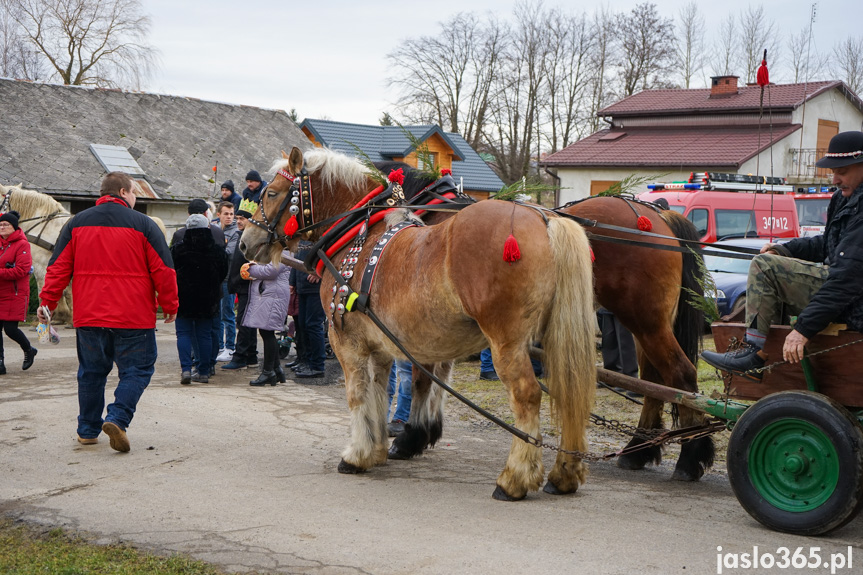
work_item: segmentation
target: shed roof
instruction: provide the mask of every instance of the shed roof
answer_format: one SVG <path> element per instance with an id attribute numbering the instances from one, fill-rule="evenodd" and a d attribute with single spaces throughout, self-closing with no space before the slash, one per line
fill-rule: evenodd
<path id="1" fill-rule="evenodd" d="M 7 184 L 23 183 L 25 187 L 59 196 L 88 198 L 98 196 L 101 180 L 106 172 L 90 148 L 90 144 L 125 147 L 146 175 L 145 179 L 160 200 L 188 201 L 192 197 L 211 197 L 219 191 L 208 180 L 214 177 L 213 166 L 218 165 L 216 186 L 226 179 L 233 179 L 240 189 L 246 172 L 252 168 L 264 173 L 279 156 L 279 150 L 293 145 L 308 149 L 309 141 L 284 111 L 213 102 L 186 97 L 0 79 L 0 182 Z"/>
<path id="2" fill-rule="evenodd" d="M 399 126 L 383 126 L 365 125 L 315 119 L 305 119 L 299 127 L 308 129 L 320 144 L 355 157 L 358 153 L 351 144 L 357 146 L 373 161 L 384 161 L 406 156 L 414 151 L 413 144 Z M 452 169 L 454 178 L 463 178 L 465 189 L 474 191 L 497 192 L 504 186 L 503 182 L 480 156 L 459 134 L 452 132 L 444 132 L 438 125 L 414 125 L 403 127 L 422 143 L 436 133 L 454 150 Z"/>

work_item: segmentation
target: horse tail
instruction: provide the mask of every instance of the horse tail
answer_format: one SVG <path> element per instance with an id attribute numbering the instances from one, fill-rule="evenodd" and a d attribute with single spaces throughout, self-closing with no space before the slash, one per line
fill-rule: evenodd
<path id="1" fill-rule="evenodd" d="M 593 274 L 589 243 L 584 230 L 576 223 L 563 217 L 550 219 L 547 229 L 554 262 L 555 293 L 543 337 L 545 381 L 551 398 L 552 412 L 561 431 L 561 445 L 586 451 L 586 429 L 596 387 L 595 352 L 595 324 Z"/>
<path id="2" fill-rule="evenodd" d="M 683 255 L 681 286 L 673 332 L 678 343 L 692 363 L 696 363 L 701 337 L 704 327 L 704 313 L 690 303 L 691 294 L 688 290 L 702 294 L 705 270 L 700 253 L 688 250 Z M 698 241 L 700 238 L 694 225 L 688 220 L 676 212 L 670 210 L 662 212 L 662 217 L 669 226 L 676 237 L 680 239 Z"/>

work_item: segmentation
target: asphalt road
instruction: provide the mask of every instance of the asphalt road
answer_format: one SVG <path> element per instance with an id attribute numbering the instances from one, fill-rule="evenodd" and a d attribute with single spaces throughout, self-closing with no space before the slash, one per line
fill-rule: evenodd
<path id="1" fill-rule="evenodd" d="M 592 463 L 590 480 L 575 496 L 558 497 L 536 492 L 520 503 L 497 502 L 490 497 L 509 448 L 509 437 L 476 419 L 447 421 L 442 444 L 414 461 L 396 461 L 354 477 L 335 472 L 348 435 L 348 414 L 342 385 L 312 386 L 293 383 L 254 389 L 247 384 L 253 373 L 221 373 L 205 385 L 180 386 L 173 328 L 159 324 L 157 371 L 129 431 L 133 451 L 125 455 L 112 451 L 103 435 L 99 445 L 83 447 L 76 442 L 76 402 L 74 329 L 62 329 L 59 346 L 42 346 L 31 371 L 20 372 L 21 352 L 7 339 L 5 343 L 8 373 L 0 378 L 0 513 L 30 522 L 76 530 L 99 542 L 125 542 L 162 553 L 180 552 L 238 571 L 328 574 L 576 573 L 593 574 L 700 574 L 721 573 L 830 573 L 822 563 L 852 556 L 836 573 L 863 574 L 863 516 L 827 537 L 805 538 L 767 531 L 747 515 L 735 499 L 723 471 L 712 471 L 695 485 L 670 481 L 670 465 L 638 472 L 620 471 L 612 462 Z M 756 545 L 761 555 L 786 547 L 822 557 L 817 568 L 733 569 L 733 556 L 717 557 L 722 553 L 751 553 Z M 553 453 L 545 453 L 546 470 L 551 468 Z"/>

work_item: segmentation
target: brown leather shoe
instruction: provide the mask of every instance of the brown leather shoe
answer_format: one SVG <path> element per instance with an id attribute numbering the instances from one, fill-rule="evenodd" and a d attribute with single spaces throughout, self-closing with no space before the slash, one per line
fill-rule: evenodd
<path id="1" fill-rule="evenodd" d="M 98 438 L 85 438 L 78 436 L 77 440 L 80 444 L 85 445 L 90 445 L 97 444 L 98 442 Z"/>
<path id="2" fill-rule="evenodd" d="M 113 422 L 107 421 L 103 423 L 102 431 L 108 435 L 110 439 L 110 444 L 111 448 L 119 452 L 130 452 L 130 444 L 126 432 Z"/>

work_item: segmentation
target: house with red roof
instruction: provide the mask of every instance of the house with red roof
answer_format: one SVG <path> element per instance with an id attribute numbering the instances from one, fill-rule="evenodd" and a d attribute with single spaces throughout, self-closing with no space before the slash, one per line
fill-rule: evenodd
<path id="1" fill-rule="evenodd" d="M 832 136 L 841 131 L 863 130 L 863 101 L 842 80 L 787 84 L 770 84 L 764 90 L 762 111 L 761 88 L 757 85 L 738 86 L 738 76 L 713 76 L 711 88 L 647 90 L 628 97 L 599 111 L 598 115 L 608 123 L 607 127 L 545 158 L 542 164 L 558 175 L 560 186 L 558 205 L 602 192 L 629 176 L 655 178 L 665 182 L 686 180 L 692 172 L 721 172 L 783 177 L 793 184 L 828 183 L 830 171 L 815 169 L 815 161 L 823 155 Z"/>

